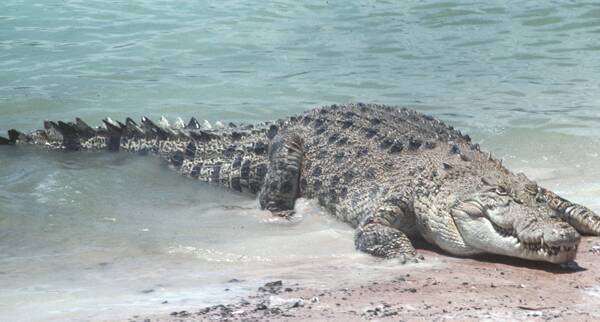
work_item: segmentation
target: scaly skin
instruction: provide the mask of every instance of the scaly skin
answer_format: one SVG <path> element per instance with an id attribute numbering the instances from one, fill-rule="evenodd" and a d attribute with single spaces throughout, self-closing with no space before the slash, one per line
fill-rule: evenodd
<path id="1" fill-rule="evenodd" d="M 119 150 L 157 154 L 166 160 L 183 175 L 258 195 L 261 207 L 270 210 L 276 215 L 287 217 L 293 215 L 294 202 L 298 197 L 315 198 L 337 218 L 356 227 L 355 244 L 362 251 L 381 257 L 415 260 L 416 254 L 411 240 L 422 238 L 448 252 L 458 256 L 492 253 L 538 261 L 561 263 L 574 260 L 581 234 L 600 235 L 600 217 L 585 207 L 572 203 L 541 187 L 522 174 L 513 174 L 458 131 L 431 117 L 409 110 L 377 105 L 353 104 L 319 108 L 272 123 L 240 126 L 231 125 L 215 130 L 203 129 L 194 118 L 185 128 L 181 122 L 170 127 L 164 120 L 157 125 L 144 117 L 140 125 L 129 119 L 123 124 L 107 119 L 103 128 L 92 128 L 78 119 L 75 123 L 45 122 L 45 129 L 26 134 L 11 129 L 8 139 L 0 138 L 0 144 L 32 144 L 54 149 L 77 150 Z"/>

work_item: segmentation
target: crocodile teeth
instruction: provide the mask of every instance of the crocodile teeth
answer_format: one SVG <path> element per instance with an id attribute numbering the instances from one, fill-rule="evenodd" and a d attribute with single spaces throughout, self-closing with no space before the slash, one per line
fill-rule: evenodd
<path id="1" fill-rule="evenodd" d="M 223 128 L 225 127 L 223 123 L 219 121 L 216 121 L 215 123 L 215 127 L 218 128 Z"/>
<path id="2" fill-rule="evenodd" d="M 506 237 L 514 236 L 514 231 L 511 229 L 506 229 L 499 226 L 495 224 L 493 224 L 494 229 L 498 232 L 501 236 Z"/>
<path id="3" fill-rule="evenodd" d="M 212 129 L 212 126 L 208 120 L 204 120 L 203 125 L 202 123 L 202 128 L 207 129 Z"/>

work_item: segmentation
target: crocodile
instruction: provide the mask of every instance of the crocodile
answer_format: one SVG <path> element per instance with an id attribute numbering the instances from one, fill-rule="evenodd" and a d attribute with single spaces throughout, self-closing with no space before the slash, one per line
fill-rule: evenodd
<path id="1" fill-rule="evenodd" d="M 600 235 L 600 216 L 584 206 L 568 201 L 519 173 L 515 174 L 486 152 L 467 135 L 435 118 L 409 109 L 384 105 L 358 103 L 322 107 L 276 121 L 256 124 L 220 124 L 213 128 L 192 118 L 186 125 L 180 118 L 171 124 L 164 118 L 155 123 L 144 116 L 139 124 L 128 117 L 123 123 L 106 118 L 101 127 L 91 127 L 78 117 L 74 122 L 44 121 L 44 129 L 26 133 L 10 129 L 7 138 L 0 138 L 0 145 L 36 145 L 55 150 L 92 150 L 125 151 L 158 155 L 182 175 L 257 196 L 261 208 L 271 211 L 274 215 L 289 218 L 294 216 L 294 203 L 300 197 L 314 199 L 334 216 L 355 228 L 354 242 L 358 250 L 380 257 L 399 259 L 402 263 L 421 260 L 412 243 L 419 238 L 454 256 L 467 257 L 488 253 L 559 264 L 575 260 L 581 234 Z"/>

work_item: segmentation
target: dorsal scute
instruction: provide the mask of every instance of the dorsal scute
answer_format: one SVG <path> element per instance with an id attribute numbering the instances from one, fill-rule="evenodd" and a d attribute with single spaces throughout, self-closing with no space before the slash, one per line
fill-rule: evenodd
<path id="1" fill-rule="evenodd" d="M 75 125 L 79 134 L 82 138 L 89 138 L 93 137 L 97 135 L 97 131 L 81 119 L 78 116 L 75 120 Z"/>
<path id="2" fill-rule="evenodd" d="M 172 128 L 176 130 L 180 130 L 185 128 L 185 124 L 182 118 L 181 117 L 177 117 L 175 121 L 172 126 Z"/>
<path id="3" fill-rule="evenodd" d="M 185 128 L 187 129 L 194 130 L 200 129 L 201 127 L 200 123 L 199 123 L 195 117 L 192 117 L 188 123 Z"/>
<path id="4" fill-rule="evenodd" d="M 155 124 L 153 121 L 146 117 L 142 117 L 141 122 L 141 126 L 142 130 L 144 130 L 146 137 L 150 138 L 151 139 L 157 139 L 164 140 L 168 138 L 169 138 L 169 133 L 168 133 L 161 127 Z"/>

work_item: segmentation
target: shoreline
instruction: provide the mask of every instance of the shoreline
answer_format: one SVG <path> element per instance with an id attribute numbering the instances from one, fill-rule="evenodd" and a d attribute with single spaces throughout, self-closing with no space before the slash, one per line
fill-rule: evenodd
<path id="1" fill-rule="evenodd" d="M 581 242 L 576 263 L 559 266 L 551 264 L 493 256 L 474 258 L 462 258 L 450 257 L 436 250 L 428 249 L 418 249 L 420 255 L 440 261 L 441 265 L 427 266 L 411 265 L 405 273 L 386 281 L 376 280 L 349 288 L 317 289 L 279 281 L 270 282 L 259 288 L 255 294 L 235 302 L 165 314 L 139 315 L 129 317 L 128 321 L 150 322 L 155 321 L 248 321 L 280 320 L 293 321 L 318 320 L 336 321 L 371 320 L 428 320 L 444 321 L 448 320 L 475 321 L 481 320 L 498 321 L 524 320 L 533 321 L 559 320 L 564 321 L 594 321 L 600 318 L 600 237 L 584 237 Z"/>

